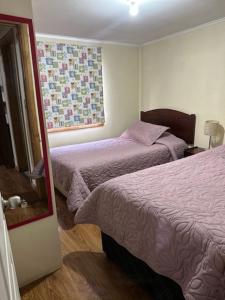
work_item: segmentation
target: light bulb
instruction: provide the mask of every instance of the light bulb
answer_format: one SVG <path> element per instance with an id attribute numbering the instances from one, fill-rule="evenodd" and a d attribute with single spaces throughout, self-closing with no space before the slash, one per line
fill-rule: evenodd
<path id="1" fill-rule="evenodd" d="M 136 3 L 132 3 L 130 6 L 129 12 L 131 16 L 135 16 L 138 15 L 139 11 L 139 8 L 137 4 Z"/>

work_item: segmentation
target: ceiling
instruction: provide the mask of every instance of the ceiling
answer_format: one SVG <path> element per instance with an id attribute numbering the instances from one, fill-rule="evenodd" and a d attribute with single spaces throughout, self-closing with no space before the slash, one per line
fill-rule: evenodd
<path id="1" fill-rule="evenodd" d="M 142 44 L 181 31 L 209 22 L 225 17 L 225 0 L 141 0 L 140 11 L 138 16 L 134 17 L 130 16 L 128 10 L 128 6 L 121 0 L 32 0 L 35 25 L 36 31 L 40 33 L 70 36 L 87 39 L 93 39 L 136 44 Z"/>

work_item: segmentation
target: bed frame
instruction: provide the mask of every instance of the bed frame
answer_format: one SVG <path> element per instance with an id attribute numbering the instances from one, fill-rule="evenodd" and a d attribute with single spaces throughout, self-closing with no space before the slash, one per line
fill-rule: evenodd
<path id="1" fill-rule="evenodd" d="M 131 279 L 144 288 L 147 293 L 150 297 L 150 299 L 159 300 L 185 300 L 181 289 L 179 285 L 172 280 L 168 278 L 158 274 L 151 269 L 146 263 L 139 259 L 134 256 L 126 249 L 120 245 L 113 239 L 109 236 L 102 232 L 101 231 L 102 240 L 102 244 L 103 250 L 106 254 L 108 258 L 118 264 L 128 275 Z"/>
<path id="2" fill-rule="evenodd" d="M 153 109 L 155 110 L 145 111 L 147 112 L 141 111 L 140 117 L 142 121 L 153 124 L 166 126 L 170 128 L 169 132 L 182 139 L 189 145 L 194 145 L 195 127 L 196 120 L 196 116 L 193 114 L 188 114 L 178 111 L 170 109 Z"/>
<path id="3" fill-rule="evenodd" d="M 103 250 L 106 254 L 108 258 L 118 263 L 125 272 L 140 285 L 156 300 L 185 300 L 180 286 L 172 280 L 156 273 L 146 264 L 146 263 L 134 256 L 126 249 L 120 245 L 111 237 L 102 232 L 101 234 Z M 194 145 L 196 117 L 194 114 L 188 114 L 178 111 L 170 109 L 154 109 L 156 110 L 145 111 L 147 112 L 141 111 L 141 120 L 148 123 L 170 127 L 169 132 L 182 139 L 189 145 Z"/>

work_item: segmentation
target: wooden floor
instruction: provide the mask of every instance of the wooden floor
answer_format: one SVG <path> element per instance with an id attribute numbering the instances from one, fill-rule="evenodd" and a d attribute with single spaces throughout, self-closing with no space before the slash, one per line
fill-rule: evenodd
<path id="1" fill-rule="evenodd" d="M 8 208 L 5 212 L 6 221 L 8 226 L 16 224 L 37 216 L 44 214 L 48 211 L 48 205 L 47 201 L 40 201 L 38 196 L 36 192 L 34 191 L 32 187 L 29 179 L 15 169 L 9 169 L 2 165 L 0 167 L 0 188 L 1 194 L 5 200 L 12 196 L 17 195 L 24 199 L 28 202 L 29 206 L 30 207 L 24 208 L 19 207 L 12 210 Z"/>
<path id="2" fill-rule="evenodd" d="M 7 224 L 7 226 L 9 226 L 23 222 L 35 217 L 37 217 L 47 213 L 48 211 L 48 203 L 43 201 L 38 201 L 30 203 L 28 207 L 24 208 L 19 207 L 13 210 L 9 209 L 5 211 L 5 215 Z M 33 198 L 33 195 L 30 196 Z M 23 199 L 26 197 L 22 197 Z"/>
<path id="3" fill-rule="evenodd" d="M 92 225 L 78 225 L 74 226 L 73 221 L 73 217 L 66 208 L 65 203 L 65 199 L 58 193 L 56 193 L 57 206 L 59 223 L 59 232 L 61 243 L 63 262 L 62 268 L 54 273 L 20 290 L 21 292 L 22 300 L 112 300 L 152 300 L 142 289 L 129 279 L 127 275 L 121 271 L 119 267 L 107 259 L 105 255 L 102 251 L 99 227 Z"/>
<path id="4" fill-rule="evenodd" d="M 8 198 L 14 195 L 19 195 L 28 192 L 33 192 L 29 179 L 24 176 L 24 175 L 13 168 L 7 168 L 3 165 L 0 165 L 0 190 L 4 198 Z"/>

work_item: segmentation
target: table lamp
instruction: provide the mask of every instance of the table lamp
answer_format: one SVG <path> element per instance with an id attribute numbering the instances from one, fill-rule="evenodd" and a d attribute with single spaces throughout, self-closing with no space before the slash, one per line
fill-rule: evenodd
<path id="1" fill-rule="evenodd" d="M 207 120 L 206 122 L 205 120 L 204 133 L 204 134 L 210 137 L 209 140 L 209 150 L 211 146 L 211 139 L 212 137 L 217 135 L 218 128 L 219 122 L 215 120 Z"/>

